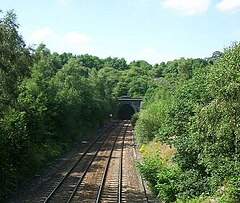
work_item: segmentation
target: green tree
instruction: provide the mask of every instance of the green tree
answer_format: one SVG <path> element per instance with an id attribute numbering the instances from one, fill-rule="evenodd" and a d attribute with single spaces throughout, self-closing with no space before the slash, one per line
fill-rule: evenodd
<path id="1" fill-rule="evenodd" d="M 224 50 L 222 57 L 211 67 L 208 76 L 208 84 L 207 88 L 214 99 L 209 104 L 203 107 L 197 118 L 197 134 L 196 139 L 200 145 L 203 151 L 199 157 L 201 162 L 206 166 L 208 171 L 213 179 L 213 182 L 221 183 L 230 177 L 239 176 L 239 160 L 240 156 L 239 147 L 239 124 L 240 108 L 239 103 L 240 99 L 238 94 L 240 89 L 239 67 L 240 55 L 240 44 L 237 43 Z"/>
<path id="2" fill-rule="evenodd" d="M 21 35 L 19 35 L 18 30 L 19 26 L 17 22 L 16 16 L 12 11 L 8 11 L 4 16 L 0 18 L 0 99 L 0 114 L 4 110 L 5 106 L 16 102 L 17 94 L 17 83 L 23 78 L 29 74 L 29 67 L 32 62 L 29 49 L 26 47 Z M 4 14 L 0 10 L 0 15 Z"/>
<path id="3" fill-rule="evenodd" d="M 109 58 L 104 59 L 104 67 L 110 67 L 117 70 L 125 70 L 129 67 L 128 66 L 125 59 L 123 58 L 120 59 L 115 57 L 116 58 L 107 57 Z"/>

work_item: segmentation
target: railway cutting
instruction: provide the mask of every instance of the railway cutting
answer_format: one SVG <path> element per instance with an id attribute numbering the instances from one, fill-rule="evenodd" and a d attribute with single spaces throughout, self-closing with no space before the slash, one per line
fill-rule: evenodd
<path id="1" fill-rule="evenodd" d="M 39 175 L 38 179 L 29 184 L 22 193 L 9 202 L 32 202 L 53 203 L 64 202 L 68 203 L 73 202 L 94 202 L 98 203 L 103 202 L 109 203 L 114 202 L 157 202 L 153 198 L 151 194 L 146 188 L 145 184 L 138 172 L 136 168 L 136 153 L 137 155 L 133 138 L 133 128 L 131 124 L 128 120 L 117 120 L 110 123 L 103 128 L 95 135 L 88 140 L 80 141 L 75 150 L 72 154 L 64 158 L 61 163 L 56 164 L 56 167 L 52 166 L 53 170 L 46 175 Z"/>

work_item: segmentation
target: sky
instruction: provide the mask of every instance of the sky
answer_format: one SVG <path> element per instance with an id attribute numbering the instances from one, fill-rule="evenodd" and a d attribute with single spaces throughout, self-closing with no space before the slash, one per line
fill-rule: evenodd
<path id="1" fill-rule="evenodd" d="M 236 41 L 240 41 L 240 0 L 40 0 L 36 1 L 32 0 L 0 0 L 0 10 L 5 11 L 13 9 L 17 16 L 17 20 L 20 25 L 19 31 L 28 46 L 36 46 L 43 42 L 51 52 L 81 54 L 88 54 L 97 56 L 101 58 L 112 57 L 124 58 L 129 62 L 135 60 L 145 60 L 153 64 L 180 58 L 201 58 L 210 57 L 214 51 L 221 51 Z"/>

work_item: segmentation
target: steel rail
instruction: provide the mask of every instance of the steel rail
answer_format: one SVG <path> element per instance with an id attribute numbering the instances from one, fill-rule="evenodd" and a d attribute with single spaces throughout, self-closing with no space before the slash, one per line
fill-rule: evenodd
<path id="1" fill-rule="evenodd" d="M 118 203 L 121 203 L 122 197 L 122 184 L 123 168 L 123 158 L 124 144 L 126 135 L 127 129 L 129 125 L 128 124 L 125 130 L 122 143 L 121 148 L 120 162 L 119 171 L 119 176 L 118 191 Z"/>
<path id="2" fill-rule="evenodd" d="M 144 202 L 149 203 L 149 199 L 147 193 L 144 181 L 142 176 L 140 172 L 139 173 L 138 172 L 141 183 L 142 188 L 145 198 L 143 200 Z M 138 158 L 137 155 L 135 145 L 136 147 L 134 139 L 134 134 L 132 134 L 132 138 L 133 150 L 136 156 L 136 158 Z"/>
<path id="3" fill-rule="evenodd" d="M 57 190 L 62 184 L 65 180 L 70 174 L 77 165 L 90 150 L 96 143 L 106 132 L 108 130 L 114 126 L 115 124 L 116 123 L 112 123 L 110 126 L 105 129 L 104 130 L 101 134 L 101 135 L 97 137 L 85 151 L 81 156 L 70 169 L 57 185 L 47 197 L 44 201 L 43 203 L 45 203 L 49 202 L 51 198 L 52 198 L 54 194 Z"/>
<path id="4" fill-rule="evenodd" d="M 96 203 L 99 203 L 101 199 L 101 194 L 102 196 L 103 189 L 106 179 L 108 171 L 108 170 L 112 156 L 112 154 L 114 150 L 114 148 L 116 144 L 117 138 L 118 138 L 120 133 L 121 133 L 121 131 L 120 129 L 118 136 L 117 135 L 114 141 L 114 145 L 112 147 L 110 155 L 108 159 L 107 165 L 106 165 L 102 179 L 98 192 L 97 199 L 96 198 Z M 125 136 L 127 128 L 126 126 L 124 133 L 124 138 L 122 139 L 125 139 Z M 119 177 L 122 177 L 122 173 L 121 176 Z M 121 163 L 120 164 L 121 166 Z"/>
<path id="5" fill-rule="evenodd" d="M 143 200 L 147 203 L 149 203 L 149 199 L 146 191 L 145 184 L 143 180 L 143 178 L 141 174 L 140 175 L 141 183 L 142 185 L 145 198 Z"/>
<path id="6" fill-rule="evenodd" d="M 98 203 L 101 201 L 101 197 L 103 190 L 107 175 L 108 171 L 108 170 L 112 156 L 112 154 L 114 150 L 117 139 L 119 136 L 122 130 L 122 127 L 119 132 L 114 141 L 114 145 L 113 143 L 110 154 L 108 158 L 108 161 L 106 166 L 104 172 L 101 182 L 98 192 L 97 197 L 95 202 Z M 125 135 L 126 130 L 125 128 L 124 135 Z M 123 127 L 125 124 L 124 122 L 124 124 Z"/>
<path id="7" fill-rule="evenodd" d="M 77 184 L 74 189 L 74 190 L 71 195 L 67 202 L 68 203 L 70 203 L 74 197 L 79 187 L 83 180 L 89 169 L 92 164 L 92 163 L 95 159 L 98 153 L 101 149 L 101 148 L 104 144 L 106 142 L 102 143 L 101 147 L 95 152 L 94 156 L 90 162 L 89 163 L 83 174 L 79 180 Z M 117 135 L 115 139 L 116 140 L 117 137 L 118 137 Z M 114 140 L 114 145 L 115 143 L 116 141 L 115 142 Z M 108 139 L 104 140 L 107 141 L 107 140 Z M 121 132 L 121 129 L 120 130 Z"/>

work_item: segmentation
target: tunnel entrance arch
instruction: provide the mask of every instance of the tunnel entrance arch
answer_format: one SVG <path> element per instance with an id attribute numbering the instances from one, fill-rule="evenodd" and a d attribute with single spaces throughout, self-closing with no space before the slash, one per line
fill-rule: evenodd
<path id="1" fill-rule="evenodd" d="M 118 112 L 118 119 L 123 120 L 130 120 L 132 116 L 135 112 L 135 110 L 130 104 L 124 103 L 126 104 L 123 104 L 119 107 Z"/>
<path id="2" fill-rule="evenodd" d="M 142 98 L 138 98 L 124 97 L 119 97 L 118 99 L 118 103 L 117 105 L 115 117 L 121 120 L 130 120 L 133 114 L 140 111 L 141 106 Z"/>

